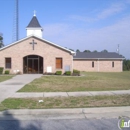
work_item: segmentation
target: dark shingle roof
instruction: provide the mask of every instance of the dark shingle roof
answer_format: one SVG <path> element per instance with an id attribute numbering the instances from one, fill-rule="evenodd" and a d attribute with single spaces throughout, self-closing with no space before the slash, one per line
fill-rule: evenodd
<path id="1" fill-rule="evenodd" d="M 99 58 L 104 59 L 123 59 L 125 58 L 117 53 L 113 52 L 77 52 L 75 56 L 74 55 L 74 59 L 101 59 Z"/>
<path id="2" fill-rule="evenodd" d="M 41 26 L 38 21 L 36 16 L 33 16 L 33 17 L 28 26 L 26 27 L 29 28 L 33 28 L 31 27 L 36 28 L 41 28 Z"/>

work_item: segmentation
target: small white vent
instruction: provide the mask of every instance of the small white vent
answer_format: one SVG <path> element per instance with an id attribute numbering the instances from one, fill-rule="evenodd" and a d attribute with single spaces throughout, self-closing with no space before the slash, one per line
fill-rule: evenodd
<path id="1" fill-rule="evenodd" d="M 51 73 L 52 72 L 52 68 L 53 67 L 49 66 L 47 68 L 47 73 Z"/>

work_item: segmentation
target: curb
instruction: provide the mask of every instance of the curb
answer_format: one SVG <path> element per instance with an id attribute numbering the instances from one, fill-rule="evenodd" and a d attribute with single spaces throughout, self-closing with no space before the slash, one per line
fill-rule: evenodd
<path id="1" fill-rule="evenodd" d="M 111 113 L 126 112 L 130 113 L 130 106 L 125 106 L 127 107 L 108 107 L 92 108 L 80 108 L 64 109 L 25 109 L 7 110 L 0 112 L 0 115 L 46 115 L 61 114 L 102 114 Z"/>

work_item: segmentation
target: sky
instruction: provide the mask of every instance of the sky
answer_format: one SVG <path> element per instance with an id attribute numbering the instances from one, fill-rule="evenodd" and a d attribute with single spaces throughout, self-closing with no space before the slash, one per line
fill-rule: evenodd
<path id="1" fill-rule="evenodd" d="M 111 52 L 116 52 L 119 43 L 119 50 L 120 54 L 124 56 L 126 59 L 130 59 L 130 0 L 19 0 L 19 39 L 26 38 L 26 28 L 29 23 L 32 19 L 34 10 L 36 10 L 36 16 L 40 24 L 43 28 L 43 37 L 44 39 L 64 47 L 75 50 L 79 49 L 81 51 L 88 50 L 92 51 L 96 50 L 100 52 L 105 49 Z M 0 33 L 3 33 L 4 42 L 5 46 L 13 42 L 13 35 L 15 8 L 15 0 L 0 0 L 1 9 L 0 10 L 1 17 L 0 24 Z"/>

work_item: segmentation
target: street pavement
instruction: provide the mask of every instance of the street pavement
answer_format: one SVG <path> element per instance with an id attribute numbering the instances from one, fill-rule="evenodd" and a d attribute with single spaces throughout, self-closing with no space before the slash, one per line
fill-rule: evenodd
<path id="1" fill-rule="evenodd" d="M 0 130 L 119 130 L 118 125 L 118 119 L 113 119 L 114 118 L 110 119 L 77 119 L 61 120 L 13 120 L 9 121 L 1 120 L 0 123 Z M 127 130 L 129 130 L 128 128 Z"/>
<path id="2" fill-rule="evenodd" d="M 129 106 L 127 107 L 109 107 L 103 108 L 105 107 L 97 108 L 85 108 L 65 109 L 40 109 L 32 110 L 34 109 L 28 110 L 30 109 L 22 110 L 8 110 L 1 112 L 0 113 L 0 130 L 119 130 L 118 126 L 118 122 L 120 119 L 120 117 L 126 117 L 130 120 L 130 108 Z M 128 128 L 124 130 L 129 130 L 130 128 Z"/>
<path id="3" fill-rule="evenodd" d="M 27 110 L 9 110 L 1 112 L 0 113 L 0 130 L 119 130 L 118 125 L 118 123 L 120 119 L 120 117 L 128 117 L 126 118 L 130 119 L 130 107 L 108 107 L 104 108 L 93 108 L 65 109 L 45 109 L 31 110 L 25 109 Z M 129 130 L 130 128 L 128 128 L 124 130 Z"/>

